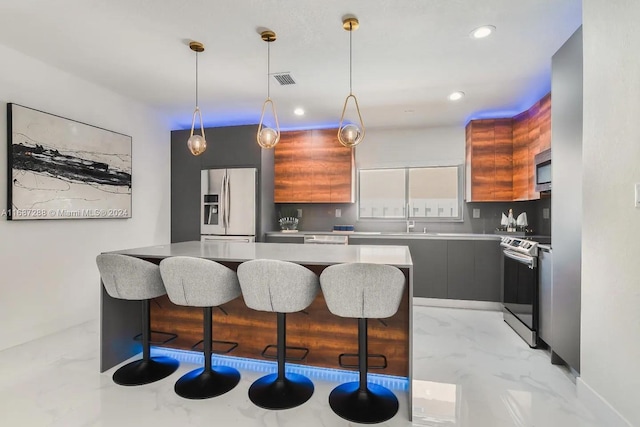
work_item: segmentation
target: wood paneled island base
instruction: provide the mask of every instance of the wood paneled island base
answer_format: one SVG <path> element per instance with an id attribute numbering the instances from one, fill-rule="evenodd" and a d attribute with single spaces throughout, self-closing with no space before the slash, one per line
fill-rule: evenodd
<path id="1" fill-rule="evenodd" d="M 303 312 L 287 314 L 287 346 L 309 348 L 309 353 L 303 361 L 291 360 L 292 363 L 341 369 L 337 359 L 342 352 L 356 354 L 358 350 L 357 319 L 341 318 L 330 313 L 320 292 L 312 304 Z M 213 319 L 213 330 L 214 340 L 238 342 L 238 346 L 228 355 L 265 360 L 261 353 L 266 346 L 276 343 L 276 314 L 251 310 L 245 306 L 244 300 L 240 297 L 214 310 Z M 370 354 L 383 354 L 387 360 L 387 367 L 383 369 L 374 369 L 382 364 L 381 358 L 371 357 L 369 362 L 372 372 L 409 377 L 409 303 L 407 286 L 398 312 L 393 317 L 385 319 L 370 319 L 368 328 L 369 332 L 368 346 Z M 177 334 L 178 338 L 161 346 L 189 350 L 202 339 L 202 309 L 173 305 L 165 295 L 155 299 L 151 309 L 151 326 L 153 330 Z M 231 346 L 214 343 L 214 351 L 225 351 Z M 301 350 L 289 350 L 288 356 L 294 358 L 303 354 Z M 357 358 L 351 357 L 342 361 L 348 364 L 357 364 Z M 318 266 L 306 266 L 320 274 Z M 275 347 L 266 353 L 275 356 Z"/>

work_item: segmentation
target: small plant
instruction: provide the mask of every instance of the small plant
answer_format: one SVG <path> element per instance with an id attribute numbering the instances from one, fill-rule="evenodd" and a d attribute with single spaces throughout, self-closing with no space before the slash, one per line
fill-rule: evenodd
<path id="1" fill-rule="evenodd" d="M 278 216 L 280 219 L 285 218 L 297 218 L 297 209 L 289 206 L 285 206 L 287 207 L 282 207 L 278 212 Z"/>

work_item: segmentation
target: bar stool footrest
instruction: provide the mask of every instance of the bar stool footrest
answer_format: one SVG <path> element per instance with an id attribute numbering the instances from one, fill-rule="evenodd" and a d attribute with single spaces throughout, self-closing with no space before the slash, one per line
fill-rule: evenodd
<path id="1" fill-rule="evenodd" d="M 150 345 L 160 345 L 165 344 L 174 340 L 179 336 L 177 334 L 159 331 L 151 331 L 151 337 L 149 341 Z M 142 333 L 141 333 L 132 338 L 136 341 L 142 341 Z M 161 338 L 162 335 L 166 338 Z"/>
<path id="2" fill-rule="evenodd" d="M 212 349 L 212 353 L 221 355 L 229 353 L 239 346 L 237 342 L 218 340 L 212 340 L 212 348 L 216 344 L 220 344 L 229 346 L 228 348 L 221 350 Z M 204 352 L 203 344 L 204 340 L 200 340 L 190 348 L 193 350 L 196 351 Z"/>
<path id="3" fill-rule="evenodd" d="M 309 353 L 309 349 L 305 347 L 287 346 L 286 347 L 287 354 L 291 350 L 303 352 L 301 356 L 291 356 L 287 355 L 285 359 L 287 361 L 301 361 L 305 359 Z M 272 344 L 267 346 L 262 350 L 261 356 L 267 359 L 277 359 L 277 345 Z M 276 355 L 268 354 L 269 349 L 276 349 Z"/>
<path id="4" fill-rule="evenodd" d="M 360 368 L 358 363 L 354 364 L 343 363 L 343 358 L 347 358 L 351 357 L 356 358 L 356 362 L 359 355 L 356 353 L 343 353 L 339 355 L 339 366 L 343 368 L 356 369 Z M 386 369 L 388 365 L 386 356 L 382 354 L 371 354 L 371 353 L 367 355 L 368 360 L 372 358 L 382 359 L 382 364 L 376 365 L 372 365 L 368 363 L 368 369 Z"/>

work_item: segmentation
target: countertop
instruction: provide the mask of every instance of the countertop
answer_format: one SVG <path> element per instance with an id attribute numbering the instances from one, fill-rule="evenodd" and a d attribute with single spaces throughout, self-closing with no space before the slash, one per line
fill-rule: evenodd
<path id="1" fill-rule="evenodd" d="M 255 243 L 212 241 L 202 242 L 196 241 L 169 244 L 122 250 L 110 252 L 150 259 L 162 259 L 174 256 L 189 256 L 209 259 L 217 261 L 240 262 L 256 259 L 274 259 L 309 265 L 329 265 L 341 263 L 352 263 L 356 262 L 392 265 L 401 268 L 412 268 L 413 264 L 408 247 L 404 246 L 346 245 L 313 245 L 278 243 Z"/>
<path id="2" fill-rule="evenodd" d="M 422 239 L 471 240 L 500 240 L 502 235 L 494 234 L 456 233 L 446 233 L 396 232 L 361 232 L 357 231 L 353 232 L 309 231 L 288 232 L 276 231 L 266 232 L 266 235 L 273 236 L 292 237 L 310 235 L 346 235 L 359 238 L 380 238 L 395 239 L 399 238 Z"/>

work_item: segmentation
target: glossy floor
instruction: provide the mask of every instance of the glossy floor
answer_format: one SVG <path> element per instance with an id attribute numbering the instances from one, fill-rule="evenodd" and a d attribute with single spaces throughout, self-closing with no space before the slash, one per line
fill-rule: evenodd
<path id="1" fill-rule="evenodd" d="M 326 398 L 337 382 L 314 379 L 316 390 L 310 401 L 300 407 L 283 411 L 269 411 L 255 407 L 246 396 L 249 385 L 264 373 L 247 369 L 243 370 L 241 383 L 227 395 L 203 401 L 190 401 L 177 397 L 173 391 L 173 382 L 196 365 L 185 363 L 170 377 L 157 383 L 139 387 L 116 386 L 111 379 L 112 370 L 100 375 L 98 371 L 98 323 L 92 322 L 10 349 L 0 352 L 0 411 L 3 426 L 154 426 L 305 426 L 353 426 L 332 413 Z M 503 323 L 499 312 L 423 307 L 414 307 L 414 423 L 422 425 L 483 427 L 522 426 L 566 427 L 579 426 L 601 426 L 576 397 L 575 388 L 568 373 L 550 364 L 546 352 L 530 349 Z M 400 400 L 400 412 L 383 426 L 409 426 L 406 392 L 395 390 Z"/>

